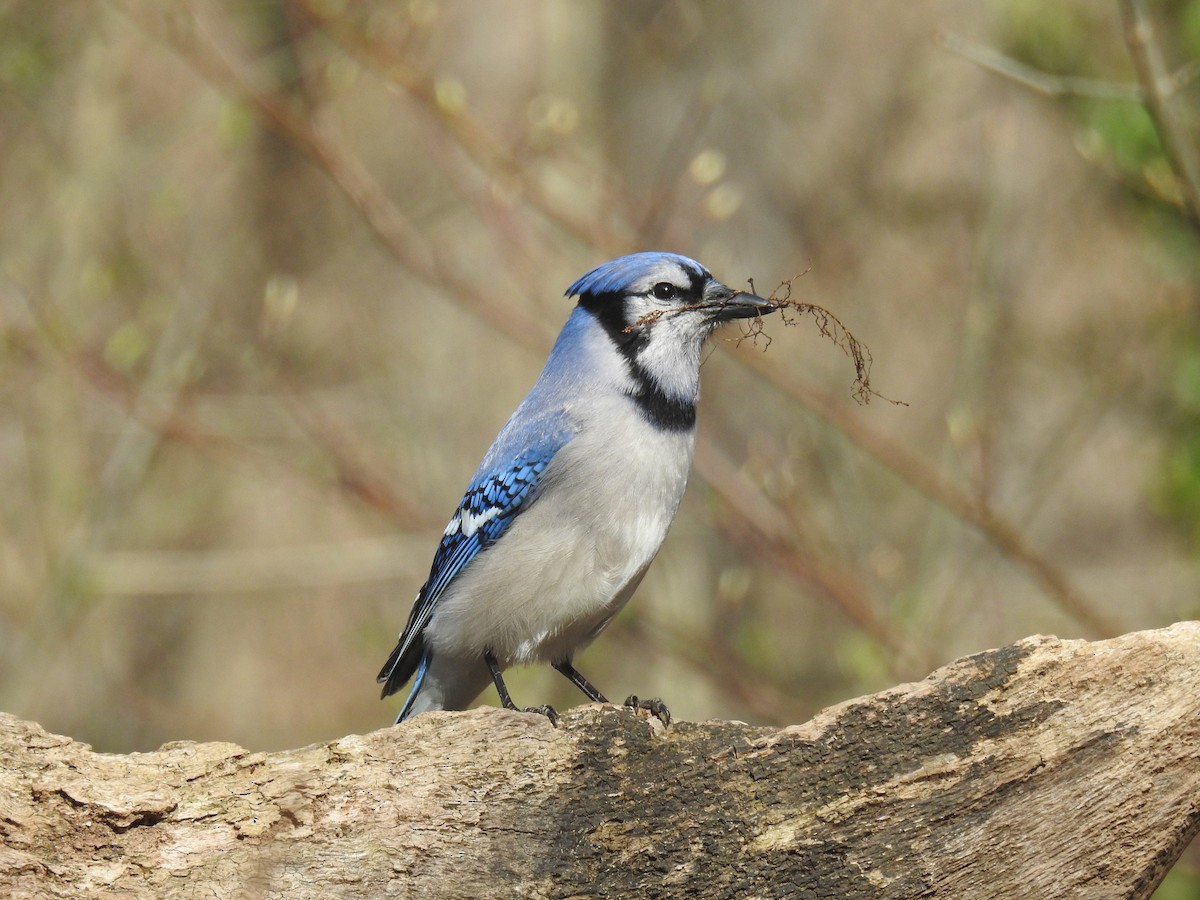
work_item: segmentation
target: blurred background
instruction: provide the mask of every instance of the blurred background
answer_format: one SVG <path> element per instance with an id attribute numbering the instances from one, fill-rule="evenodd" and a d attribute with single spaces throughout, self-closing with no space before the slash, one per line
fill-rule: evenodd
<path id="1" fill-rule="evenodd" d="M 696 469 L 674 529 L 634 601 L 576 664 L 611 697 L 662 695 L 678 718 L 790 724 L 840 700 L 920 677 L 959 656 L 1039 633 L 1094 639 L 1200 615 L 1200 165 L 1200 0 L 1153 3 L 1031 0 L 718 4 L 670 0 L 472 3 L 461 0 L 121 0 L 88 3 L 0 2 L 0 708 L 109 751 L 147 750 L 172 739 L 231 740 L 257 750 L 295 746 L 387 725 L 404 696 L 380 704 L 374 678 L 404 622 L 443 528 L 484 449 L 533 381 L 571 305 L 562 290 L 596 263 L 635 249 L 668 249 L 696 257 L 727 283 L 767 293 L 793 275 L 792 298 L 831 310 L 873 356 L 871 403 L 855 402 L 853 363 L 808 320 L 769 319 L 756 340 L 728 328 L 705 364 Z M 570 707 L 582 699 L 558 673 L 541 668 L 511 675 L 516 701 Z M 1161 896 L 1200 896 L 1184 870 L 1179 866 Z M 1149 41 L 1129 44 L 1143 16 Z"/>

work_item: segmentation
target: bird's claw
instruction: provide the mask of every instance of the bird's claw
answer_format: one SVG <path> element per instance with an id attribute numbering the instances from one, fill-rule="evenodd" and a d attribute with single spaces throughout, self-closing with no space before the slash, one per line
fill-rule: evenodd
<path id="1" fill-rule="evenodd" d="M 553 706 L 547 705 L 540 705 L 542 706 L 526 707 L 522 710 L 527 713 L 535 713 L 543 715 L 549 720 L 552 726 L 557 727 L 559 723 L 559 715 Z"/>
<path id="2" fill-rule="evenodd" d="M 660 698 L 650 698 L 642 701 L 635 695 L 631 695 L 624 701 L 624 706 L 636 710 L 645 710 L 656 717 L 665 727 L 670 725 L 671 717 L 669 709 Z"/>

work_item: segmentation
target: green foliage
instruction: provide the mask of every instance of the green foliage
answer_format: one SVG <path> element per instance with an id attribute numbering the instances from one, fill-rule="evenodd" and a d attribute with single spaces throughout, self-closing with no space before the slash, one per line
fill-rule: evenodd
<path id="1" fill-rule="evenodd" d="M 1089 67 L 1096 65 L 1091 38 L 1094 15 L 1087 15 L 1088 11 L 1077 5 L 1055 3 L 1049 4 L 1035 0 L 1007 0 L 999 6 L 1004 52 L 1040 70 L 1057 74 L 1089 74 Z"/>
<path id="2" fill-rule="evenodd" d="M 875 641 L 861 632 L 846 632 L 839 640 L 835 650 L 838 669 L 855 683 L 866 685 L 879 685 L 889 683 L 890 671 L 888 658 L 885 650 Z"/>
<path id="3" fill-rule="evenodd" d="M 1154 900 L 1197 900 L 1200 896 L 1200 873 L 1180 867 L 1176 867 L 1169 873 L 1153 895 Z"/>
<path id="4" fill-rule="evenodd" d="M 31 92 L 40 89 L 50 78 L 53 68 L 44 44 L 21 34 L 6 34 L 0 29 L 0 74 L 0 83 L 5 89 L 20 92 Z"/>
<path id="5" fill-rule="evenodd" d="M 104 351 L 105 360 L 111 366 L 119 371 L 128 372 L 142 359 L 149 347 L 150 339 L 143 326 L 139 322 L 131 321 L 123 324 L 115 331 L 106 343 Z"/>
<path id="6" fill-rule="evenodd" d="M 1181 50 L 1191 57 L 1200 56 L 1200 3 L 1194 0 L 1182 3 L 1177 15 L 1178 26 L 1177 33 L 1177 38 Z"/>
<path id="7" fill-rule="evenodd" d="M 1139 173 L 1165 164 L 1162 145 L 1153 121 L 1143 105 L 1135 103 L 1110 100 L 1086 99 L 1078 104 L 1079 115 L 1084 125 L 1088 148 L 1105 154 L 1118 169 L 1129 173 Z"/>
<path id="8" fill-rule="evenodd" d="M 734 644 L 739 658 L 752 666 L 764 666 L 775 656 L 775 633 L 768 623 L 760 619 L 743 619 L 738 624 L 734 637 Z"/>
<path id="9" fill-rule="evenodd" d="M 1095 5 L 1038 3 L 1033 0 L 1011 0 L 1000 5 L 1003 41 L 1001 49 L 1009 56 L 1043 73 L 1066 77 L 1090 77 L 1116 86 L 1135 82 L 1124 45 L 1113 41 L 1113 16 L 1100 13 Z M 1151 115 L 1143 105 L 1126 99 L 1069 95 L 1064 105 L 1077 118 L 1086 154 L 1111 170 L 1137 191 L 1177 208 L 1180 204 L 1180 193 Z M 1200 50 L 1200 0 L 1161 5 L 1160 23 L 1174 38 L 1176 51 L 1195 56 Z"/>
<path id="10" fill-rule="evenodd" d="M 1180 349 L 1172 383 L 1172 396 L 1175 403 L 1176 411 L 1190 418 L 1200 418 L 1200 349 L 1194 341 L 1189 341 Z"/>
<path id="11" fill-rule="evenodd" d="M 242 101 L 229 101 L 221 105 L 220 117 L 217 123 L 218 133 L 224 145 L 231 150 L 244 147 L 257 132 L 257 126 L 250 109 Z"/>
<path id="12" fill-rule="evenodd" d="M 1177 332 L 1168 401 L 1166 437 L 1164 458 L 1155 492 L 1158 507 L 1177 527 L 1193 548 L 1200 548 L 1200 336 L 1194 328 Z"/>
<path id="13" fill-rule="evenodd" d="M 1180 187 L 1151 115 L 1143 104 L 1123 99 L 1079 96 L 1065 102 L 1081 129 L 1084 152 L 1131 189 L 1133 208 L 1141 211 L 1141 233 L 1147 251 L 1183 296 L 1195 296 L 1200 287 L 1200 232 L 1182 213 Z M 1169 383 L 1164 398 L 1165 445 L 1162 464 L 1154 484 L 1155 504 L 1175 525 L 1192 548 L 1200 548 L 1200 333 L 1189 310 L 1176 309 L 1167 313 Z M 1092 12 L 1081 7 L 1018 0 L 1001 5 L 1007 54 L 1042 71 L 1067 76 L 1093 76 L 1113 83 L 1131 80 L 1128 62 L 1117 58 L 1107 59 L 1099 38 L 1102 30 L 1111 31 L 1111 23 L 1098 22 Z M 1154 13 L 1162 32 L 1172 37 L 1160 48 L 1170 58 L 1200 56 L 1200 0 L 1157 4 Z M 1182 105 L 1183 92 L 1175 97 L 1176 106 Z"/>

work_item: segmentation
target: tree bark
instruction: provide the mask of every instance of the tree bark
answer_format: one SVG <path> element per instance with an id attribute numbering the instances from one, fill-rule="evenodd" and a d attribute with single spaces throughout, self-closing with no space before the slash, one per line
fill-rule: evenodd
<path id="1" fill-rule="evenodd" d="M 0 897 L 777 897 L 1148 897 L 1200 826 L 1200 623 L 1184 623 L 1096 643 L 1036 637 L 960 660 L 917 682 L 831 707 L 806 724 L 772 729 L 728 722 L 662 724 L 628 710 L 592 705 L 569 711 L 555 730 L 543 716 L 491 709 L 422 715 L 404 726 L 279 753 L 254 753 L 231 744 L 171 743 L 152 753 L 109 756 L 10 716 L 0 714 Z"/>

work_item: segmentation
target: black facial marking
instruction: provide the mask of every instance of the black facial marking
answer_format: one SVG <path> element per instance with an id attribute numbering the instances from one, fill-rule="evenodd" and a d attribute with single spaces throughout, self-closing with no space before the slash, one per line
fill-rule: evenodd
<path id="1" fill-rule="evenodd" d="M 699 271 L 688 269 L 686 271 L 690 281 L 690 285 L 689 294 L 694 300 L 698 301 L 702 295 L 705 284 L 711 278 L 711 274 L 706 271 Z"/>
<path id="2" fill-rule="evenodd" d="M 686 431 L 695 427 L 696 413 L 694 402 L 666 395 L 647 370 L 640 364 L 638 357 L 650 340 L 648 327 L 631 328 L 632 323 L 627 320 L 623 295 L 616 293 L 580 296 L 579 305 L 593 315 L 625 360 L 636 386 L 628 394 L 644 417 L 654 426 L 667 431 Z M 692 285 L 689 293 L 699 297 L 704 281 L 704 276 L 691 273 Z M 681 300 L 687 302 L 687 296 L 681 296 Z"/>
<path id="3" fill-rule="evenodd" d="M 634 324 L 626 319 L 625 294 L 614 292 L 581 294 L 577 303 L 593 315 L 625 358 L 632 363 L 649 341 L 648 328 L 630 328 Z M 711 276 L 707 271 L 683 268 L 690 284 L 685 288 L 665 282 L 655 283 L 645 295 L 663 301 L 671 300 L 682 306 L 701 302 L 705 285 Z"/>
<path id="4" fill-rule="evenodd" d="M 626 321 L 624 299 L 620 293 L 584 294 L 579 298 L 579 305 L 593 315 L 625 359 L 632 364 L 650 339 L 645 328 L 630 329 L 631 323 Z"/>

